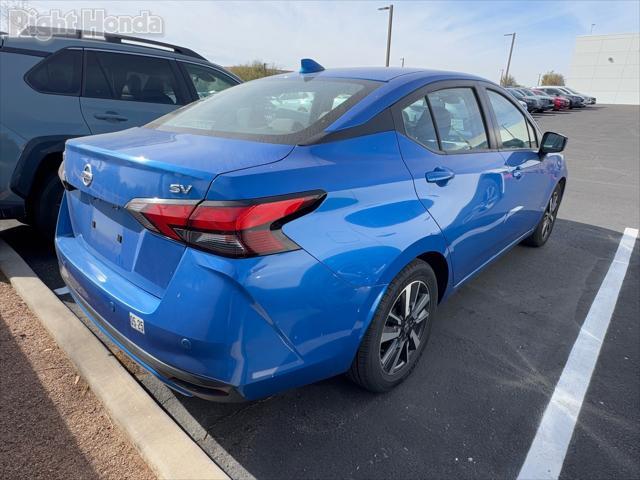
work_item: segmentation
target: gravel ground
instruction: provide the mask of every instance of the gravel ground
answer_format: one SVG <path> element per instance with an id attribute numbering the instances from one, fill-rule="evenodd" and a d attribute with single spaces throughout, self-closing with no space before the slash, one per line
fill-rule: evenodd
<path id="1" fill-rule="evenodd" d="M 113 425 L 102 405 L 89 389 L 88 385 L 80 378 L 63 351 L 59 349 L 43 327 L 11 287 L 7 279 L 0 274 L 0 362 L 3 371 L 0 377 L 0 478 L 23 479 L 83 479 L 87 478 L 144 480 L 156 478 L 119 429 Z"/>

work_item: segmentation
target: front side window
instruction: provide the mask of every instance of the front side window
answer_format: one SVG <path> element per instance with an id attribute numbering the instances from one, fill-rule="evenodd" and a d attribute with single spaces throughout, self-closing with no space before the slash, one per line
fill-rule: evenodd
<path id="1" fill-rule="evenodd" d="M 42 93 L 48 93 L 77 96 L 80 92 L 82 64 L 82 51 L 67 49 L 59 52 L 47 58 L 35 66 L 26 76 L 27 83 L 36 90 Z"/>
<path id="2" fill-rule="evenodd" d="M 442 151 L 458 151 L 482 149 L 489 148 L 485 126 L 475 94 L 471 88 L 452 88 L 436 91 L 428 94 L 428 98 L 439 134 Z"/>
<path id="3" fill-rule="evenodd" d="M 182 103 L 179 98 L 178 89 L 178 83 L 170 64 L 169 60 L 159 58 L 136 55 L 102 52 L 87 50 L 86 55 L 86 62 L 85 83 L 83 96 L 87 97 L 174 105 Z"/>
<path id="4" fill-rule="evenodd" d="M 425 146 L 432 149 L 437 150 L 438 146 L 436 132 L 426 98 L 424 96 L 402 110 L 402 117 L 406 134 L 412 139 Z"/>
<path id="5" fill-rule="evenodd" d="M 213 69 L 189 63 L 183 63 L 188 76 L 192 83 L 199 98 L 201 99 L 220 92 L 228 88 L 237 84 L 237 82 L 232 82 L 230 78 L 224 76 Z"/>
<path id="6" fill-rule="evenodd" d="M 283 77 L 273 77 L 244 83 L 154 121 L 147 127 L 173 131 L 179 131 L 275 143 L 294 144 L 303 142 L 322 131 L 367 94 L 379 86 L 379 82 L 345 79 L 317 78 L 304 78 L 296 76 L 291 78 Z"/>
<path id="7" fill-rule="evenodd" d="M 488 90 L 487 93 L 499 127 L 500 140 L 502 147 L 508 149 L 531 148 L 532 145 L 529 136 L 529 132 L 526 119 L 519 109 L 503 96 L 495 91 Z"/>

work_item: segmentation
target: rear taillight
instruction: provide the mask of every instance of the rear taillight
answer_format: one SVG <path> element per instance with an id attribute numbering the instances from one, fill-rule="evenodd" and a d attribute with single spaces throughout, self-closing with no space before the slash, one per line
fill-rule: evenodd
<path id="1" fill-rule="evenodd" d="M 189 217 L 197 205 L 198 201 L 183 201 L 156 199 L 134 199 L 127 204 L 126 208 L 145 228 L 175 240 L 182 241 L 182 239 L 178 233 L 178 229 L 187 227 Z"/>
<path id="2" fill-rule="evenodd" d="M 180 201 L 156 199 L 135 199 L 128 203 L 126 209 L 146 228 L 157 233 L 197 248 L 228 257 L 246 257 L 264 255 L 298 249 L 300 247 L 281 231 L 284 224 L 309 212 L 316 208 L 325 196 L 324 192 L 315 191 L 292 195 L 245 201 L 207 201 L 200 203 L 196 201 Z"/>

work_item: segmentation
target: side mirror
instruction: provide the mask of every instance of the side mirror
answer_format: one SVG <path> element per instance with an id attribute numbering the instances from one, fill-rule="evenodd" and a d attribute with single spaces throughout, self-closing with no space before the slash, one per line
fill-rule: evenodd
<path id="1" fill-rule="evenodd" d="M 561 152 L 565 149 L 568 138 L 564 136 L 557 133 L 551 132 L 545 132 L 542 139 L 539 151 L 540 154 L 557 153 Z"/>

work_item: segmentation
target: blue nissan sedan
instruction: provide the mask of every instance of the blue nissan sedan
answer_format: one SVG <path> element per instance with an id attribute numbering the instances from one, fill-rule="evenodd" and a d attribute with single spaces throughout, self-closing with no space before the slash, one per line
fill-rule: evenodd
<path id="1" fill-rule="evenodd" d="M 58 219 L 56 246 L 61 273 L 74 298 L 93 322 L 133 359 L 179 393 L 219 401 L 250 400 L 347 372 L 354 381 L 373 392 L 387 391 L 406 379 L 425 349 L 439 304 L 492 261 L 519 243 L 541 247 L 551 234 L 568 176 L 562 153 L 567 138 L 552 132 L 544 133 L 511 95 L 494 83 L 471 75 L 430 70 L 381 68 L 325 69 L 311 60 L 304 60 L 300 71 L 245 83 L 174 112 L 140 128 L 68 141 L 60 176 L 66 190 Z"/>

